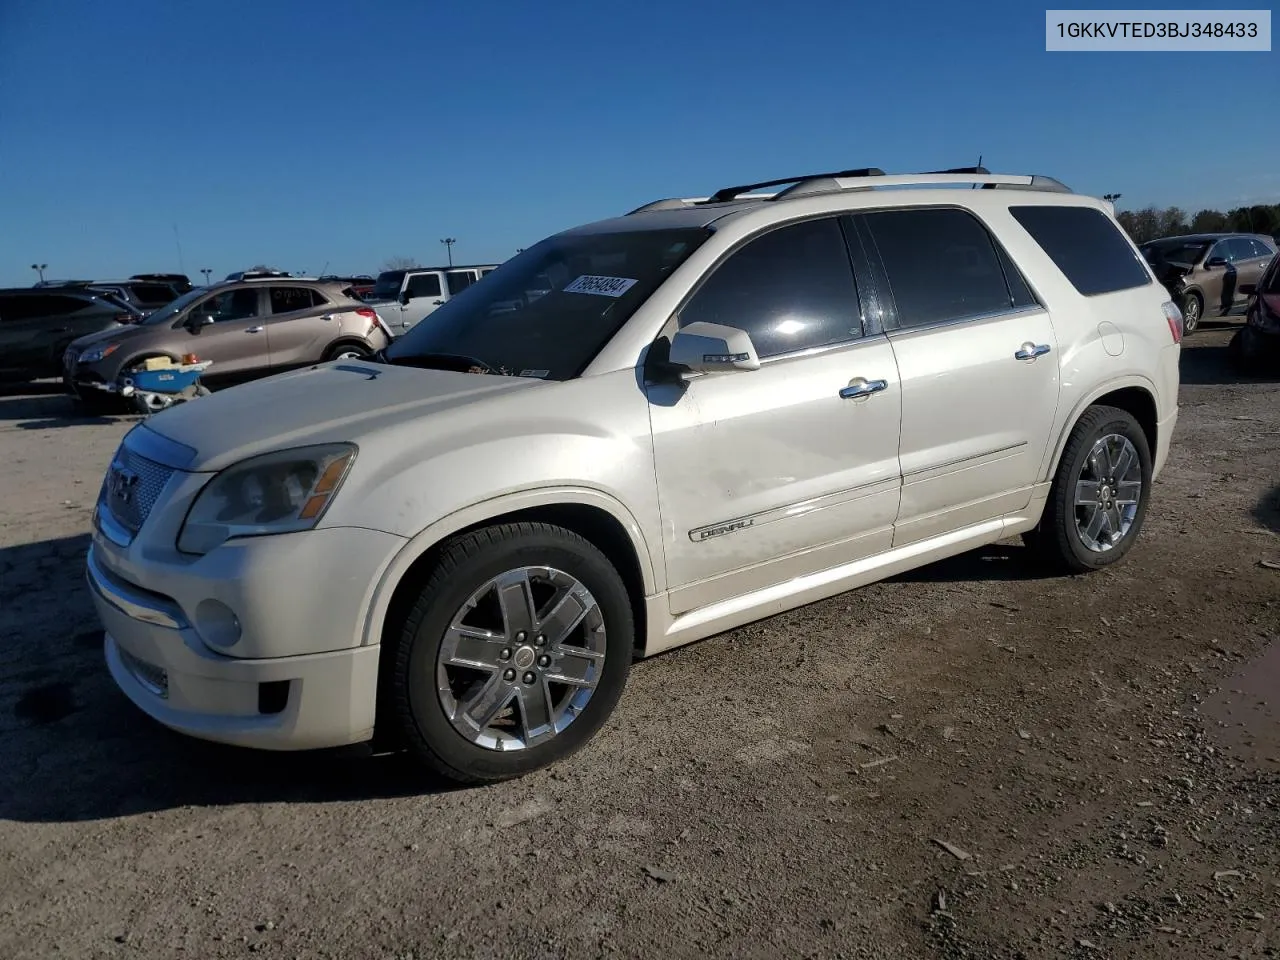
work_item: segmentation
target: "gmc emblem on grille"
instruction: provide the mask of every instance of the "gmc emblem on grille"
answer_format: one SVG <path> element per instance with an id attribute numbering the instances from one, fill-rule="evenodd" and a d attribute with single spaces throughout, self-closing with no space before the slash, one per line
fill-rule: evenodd
<path id="1" fill-rule="evenodd" d="M 113 467 L 110 474 L 108 485 L 111 496 L 123 504 L 130 504 L 133 494 L 133 490 L 137 483 L 139 478 L 137 474 L 123 467 Z"/>

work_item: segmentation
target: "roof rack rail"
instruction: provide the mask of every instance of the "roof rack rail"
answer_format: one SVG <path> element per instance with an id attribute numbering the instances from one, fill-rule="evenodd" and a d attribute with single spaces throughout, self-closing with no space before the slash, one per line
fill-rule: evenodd
<path id="1" fill-rule="evenodd" d="M 780 179 L 724 188 L 707 197 L 659 199 L 631 210 L 627 215 L 657 210 L 678 209 L 696 205 L 726 202 L 738 199 L 782 200 L 808 195 L 845 191 L 865 191 L 883 187 L 969 184 L 987 189 L 1015 189 L 1073 194 L 1071 189 L 1056 179 L 1040 175 L 992 174 L 986 167 L 976 166 L 920 173 L 888 174 L 877 167 Z M 778 193 L 754 194 L 748 199 L 742 195 L 764 187 L 779 186 L 792 184 Z"/>
<path id="2" fill-rule="evenodd" d="M 801 175 L 724 188 L 717 191 L 705 202 L 712 203 L 729 201 L 737 198 L 742 194 L 763 188 L 788 184 L 796 184 L 817 179 L 846 178 L 880 176 L 884 176 L 884 171 L 875 167 L 869 167 L 837 172 Z"/>

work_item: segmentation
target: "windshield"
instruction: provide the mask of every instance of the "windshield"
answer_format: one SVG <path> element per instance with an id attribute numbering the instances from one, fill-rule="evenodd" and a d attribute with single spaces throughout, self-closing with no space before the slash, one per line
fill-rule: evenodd
<path id="1" fill-rule="evenodd" d="M 144 325 L 157 325 L 173 320 L 180 312 L 205 293 L 204 288 L 195 288 L 177 299 L 172 301 L 162 308 L 147 315 L 143 321 Z"/>
<path id="2" fill-rule="evenodd" d="M 710 234 L 704 228 L 553 236 L 526 250 L 450 300 L 386 349 L 385 356 L 390 363 L 429 366 L 443 357 L 479 362 L 460 364 L 461 369 L 479 368 L 510 375 L 565 381 L 577 376 L 632 314 Z"/>
<path id="3" fill-rule="evenodd" d="M 1191 265 L 1195 264 L 1209 245 L 1206 241 L 1173 241 L 1151 243 L 1141 249 L 1149 264 L 1172 263 Z"/>
<path id="4" fill-rule="evenodd" d="M 406 271 L 388 271 L 380 274 L 377 279 L 370 295 L 370 299 L 377 300 L 393 300 L 398 297 L 403 279 Z"/>

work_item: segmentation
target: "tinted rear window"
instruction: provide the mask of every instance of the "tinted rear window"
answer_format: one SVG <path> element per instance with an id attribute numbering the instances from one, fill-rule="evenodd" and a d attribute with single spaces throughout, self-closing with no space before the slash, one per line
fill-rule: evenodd
<path id="1" fill-rule="evenodd" d="M 1010 206 L 1010 212 L 1055 263 L 1080 294 L 1091 296 L 1144 286 L 1151 282 L 1149 274 L 1117 226 L 1100 211 L 1088 207 L 1036 206 Z"/>

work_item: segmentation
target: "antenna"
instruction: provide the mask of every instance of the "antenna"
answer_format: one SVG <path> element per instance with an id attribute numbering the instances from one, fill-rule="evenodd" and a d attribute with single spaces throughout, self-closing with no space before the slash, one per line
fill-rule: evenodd
<path id="1" fill-rule="evenodd" d="M 178 255 L 180 271 L 185 275 L 185 266 L 182 249 L 179 236 L 178 227 L 176 223 L 172 223 L 172 227 L 175 239 L 175 243 Z"/>

